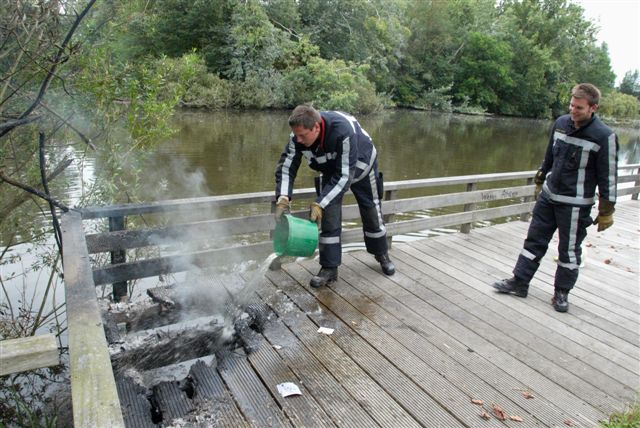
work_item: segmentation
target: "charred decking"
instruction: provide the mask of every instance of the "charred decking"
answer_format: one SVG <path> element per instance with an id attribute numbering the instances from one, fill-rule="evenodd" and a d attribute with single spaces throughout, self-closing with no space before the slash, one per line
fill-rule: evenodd
<path id="1" fill-rule="evenodd" d="M 234 347 L 186 367 L 164 367 L 175 379 L 142 386 L 126 376 L 116 376 L 126 426 L 299 426 L 387 426 L 392 427 L 563 426 L 592 427 L 635 398 L 640 384 L 640 299 L 638 264 L 640 257 L 640 201 L 628 201 L 618 204 L 614 226 L 605 233 L 592 232 L 585 241 L 586 265 L 571 296 L 569 313 L 556 313 L 550 304 L 553 288 L 553 243 L 536 276 L 527 299 L 495 293 L 489 283 L 509 275 L 526 234 L 527 222 L 513 222 L 474 230 L 469 234 L 454 234 L 395 244 L 391 253 L 399 271 L 392 278 L 382 275 L 376 261 L 362 250 L 345 253 L 338 282 L 318 290 L 308 287 L 309 278 L 317 270 L 317 261 L 307 260 L 283 264 L 280 271 L 269 271 L 255 285 L 254 299 L 267 305 L 269 313 L 253 331 L 254 344 L 249 353 Z M 291 381 L 300 387 L 302 395 L 282 398 L 276 385 Z M 319 326 L 335 329 L 331 336 L 318 333 Z"/>

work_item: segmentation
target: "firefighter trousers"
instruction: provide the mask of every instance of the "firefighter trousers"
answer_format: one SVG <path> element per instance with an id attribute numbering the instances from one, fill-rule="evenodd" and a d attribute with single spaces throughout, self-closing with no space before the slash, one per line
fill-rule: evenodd
<path id="1" fill-rule="evenodd" d="M 541 260 L 548 248 L 549 243 L 557 228 L 559 236 L 557 265 L 554 283 L 555 288 L 561 289 L 566 291 L 571 290 L 577 281 L 582 252 L 581 245 L 587 234 L 587 227 L 592 224 L 591 211 L 591 206 L 574 206 L 557 203 L 550 200 L 544 191 L 539 196 L 533 210 L 532 218 L 524 245 L 513 271 L 514 275 L 525 281 L 530 282 L 537 270 Z"/>
<path id="2" fill-rule="evenodd" d="M 386 231 L 383 221 L 381 207 L 382 179 L 377 170 L 377 164 L 374 165 L 367 176 L 357 182 L 352 184 L 350 188 L 356 199 L 359 209 L 363 228 L 365 245 L 368 252 L 374 255 L 386 254 L 388 250 Z M 336 198 L 324 209 L 319 240 L 320 265 L 324 267 L 338 267 L 341 263 L 342 248 L 341 243 L 342 219 L 342 196 Z"/>

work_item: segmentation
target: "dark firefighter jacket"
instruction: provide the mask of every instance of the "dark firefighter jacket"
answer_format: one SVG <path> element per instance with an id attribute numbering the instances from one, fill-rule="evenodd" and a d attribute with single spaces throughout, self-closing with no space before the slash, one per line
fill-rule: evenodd
<path id="1" fill-rule="evenodd" d="M 574 206 L 589 206 L 595 203 L 595 188 L 598 187 L 600 198 L 604 198 L 613 204 L 616 200 L 617 164 L 618 141 L 614 132 L 608 127 L 594 114 L 589 122 L 578 130 L 574 126 L 569 114 L 559 117 L 553 125 L 545 157 L 540 169 L 546 178 L 544 183 L 543 188 L 552 201 Z"/>
<path id="2" fill-rule="evenodd" d="M 276 167 L 276 199 L 281 195 L 288 196 L 291 201 L 294 181 L 303 156 L 312 169 L 322 173 L 322 189 L 316 201 L 323 208 L 348 190 L 351 184 L 356 182 L 367 176 L 376 160 L 376 151 L 370 137 L 353 116 L 338 111 L 321 112 L 322 122 L 319 140 L 308 148 L 295 141 L 295 137 L 292 133 Z"/>

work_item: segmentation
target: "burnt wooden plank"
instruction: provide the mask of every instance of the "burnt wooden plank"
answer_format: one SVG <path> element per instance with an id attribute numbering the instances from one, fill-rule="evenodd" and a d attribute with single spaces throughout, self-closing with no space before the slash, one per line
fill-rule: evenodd
<path id="1" fill-rule="evenodd" d="M 346 354 L 366 372 L 368 376 L 381 386 L 387 393 L 419 423 L 440 424 L 446 426 L 459 425 L 469 414 L 453 415 L 443 408 L 440 403 L 415 380 L 416 377 L 424 380 L 428 378 L 434 389 L 438 389 L 437 384 L 441 381 L 440 377 L 422 367 L 414 368 L 409 374 L 404 373 L 389 361 L 386 356 L 357 335 L 352 329 L 360 329 L 360 323 L 366 324 L 362 316 L 342 322 L 337 314 L 332 313 L 333 308 L 319 307 L 318 302 L 307 290 L 298 284 L 308 282 L 310 275 L 297 264 L 285 265 L 286 270 L 297 282 L 279 278 L 279 288 L 316 323 L 314 327 L 324 326 L 336 329 L 331 338 L 337 349 Z M 387 336 L 385 345 L 390 347 L 386 352 L 393 352 L 394 340 Z M 448 399 L 458 395 L 459 391 L 454 388 L 447 391 Z M 473 421 L 477 420 L 477 414 L 472 414 Z M 407 353 L 406 358 L 410 360 L 411 354 Z M 471 405 L 469 410 L 477 411 Z M 403 425 L 400 421 L 396 421 L 399 425 Z M 464 401 L 469 402 L 468 396 Z M 365 325 L 364 329 L 371 326 Z M 315 336 L 319 336 L 316 330 Z"/>
<path id="2" fill-rule="evenodd" d="M 147 396 L 149 392 L 146 388 L 138 384 L 129 377 L 125 376 L 115 380 L 125 426 L 132 427 L 154 427 L 158 426 L 152 421 L 152 408 Z"/>
<path id="3" fill-rule="evenodd" d="M 181 418 L 193 410 L 193 403 L 188 397 L 185 391 L 182 390 L 178 381 L 168 381 L 160 383 L 152 388 L 153 394 L 158 406 L 158 409 L 162 417 L 163 424 L 170 424 L 174 419 Z"/>
<path id="4" fill-rule="evenodd" d="M 555 426 L 572 416 L 556 405 L 540 396 L 535 400 L 527 399 L 523 393 L 531 387 L 517 380 L 467 345 L 464 336 L 450 333 L 449 326 L 456 323 L 455 319 L 449 318 L 429 303 L 440 298 L 418 283 L 421 274 L 407 271 L 403 268 L 392 278 L 385 277 L 369 267 L 371 256 L 362 252 L 352 252 L 344 255 L 344 262 L 340 269 L 340 276 L 345 279 L 344 285 L 333 289 L 380 326 L 391 333 L 406 346 L 445 377 L 476 399 L 481 399 L 486 403 L 499 403 L 503 408 L 517 411 L 520 407 L 524 412 L 518 414 L 524 418 L 533 418 L 548 426 Z M 429 297 L 421 300 L 414 291 L 416 287 Z M 377 304 L 381 309 L 374 311 L 366 309 Z"/>
<path id="5" fill-rule="evenodd" d="M 375 318 L 378 309 L 374 303 L 361 298 L 363 312 L 356 310 L 352 305 L 357 304 L 360 296 L 352 295 L 349 301 L 339 298 L 337 289 L 348 287 L 342 275 L 348 269 L 341 269 L 341 279 L 331 287 L 315 294 L 316 299 L 327 306 L 331 312 L 313 313 L 309 316 L 320 325 L 329 325 L 341 334 L 334 333 L 334 341 L 363 367 L 375 367 L 376 380 L 388 390 L 421 423 L 428 424 L 432 416 L 426 416 L 417 410 L 405 399 L 410 396 L 414 400 L 426 395 L 437 406 L 458 418 L 457 424 L 472 426 L 478 423 L 480 409 L 470 401 L 479 395 L 468 390 L 468 384 L 460 387 L 420 358 L 419 354 L 437 352 L 426 341 L 419 344 L 406 341 L 403 345 L 401 336 L 411 335 L 415 341 L 420 339 L 416 334 L 401 323 L 391 331 L 387 331 L 394 324 L 393 315 L 381 315 L 380 321 L 386 328 L 379 327 L 371 318 Z M 283 289 L 303 310 L 309 310 L 314 304 L 314 297 L 298 288 Z M 308 278 L 309 273 L 298 266 L 286 265 L 287 272 L 302 282 L 302 278 Z M 522 409 L 514 405 L 508 406 L 505 399 L 500 405 L 513 414 L 522 414 Z M 530 418 L 524 421 L 522 426 L 536 426 L 540 423 Z M 501 426 L 500 422 L 494 419 L 484 422 L 487 426 Z M 351 282 L 364 281 L 356 274 L 348 275 Z M 302 263 L 315 271 L 315 263 Z M 395 383 L 390 379 L 397 379 L 399 384 Z M 455 363 L 449 359 L 450 365 Z"/>
<path id="6" fill-rule="evenodd" d="M 198 361 L 190 368 L 190 375 L 193 380 L 194 386 L 194 406 L 199 410 L 199 414 L 203 416 L 205 420 L 209 420 L 213 422 L 215 426 L 233 428 L 250 426 L 238 408 L 231 395 L 225 386 L 219 374 L 214 367 L 208 365 L 202 361 Z"/>
<path id="7" fill-rule="evenodd" d="M 577 376 L 570 371 L 545 358 L 535 346 L 531 347 L 512 340 L 507 335 L 496 334 L 488 338 L 502 349 L 514 354 L 524 363 L 539 372 L 543 373 L 589 403 L 605 412 L 611 412 L 615 408 L 617 400 Z M 427 265 L 432 269 L 439 271 L 447 277 L 449 287 L 456 287 L 461 290 L 470 286 L 475 288 L 486 295 L 490 299 L 504 300 L 510 298 L 506 304 L 510 305 L 529 317 L 533 320 L 544 321 L 554 328 L 566 328 L 563 322 L 554 318 L 558 316 L 551 311 L 538 305 L 534 307 L 533 302 L 524 302 L 511 296 L 499 295 L 492 290 L 486 283 L 465 272 L 466 266 L 459 268 L 452 266 L 452 259 L 448 256 L 441 255 L 432 250 L 421 250 L 403 247 L 406 252 Z M 493 327 L 485 320 L 474 315 L 467 313 L 467 321 L 476 329 L 494 331 Z M 415 246 L 418 248 L 424 243 L 420 242 Z"/>
<path id="8" fill-rule="evenodd" d="M 250 424 L 255 426 L 284 427 L 293 426 L 280 408 L 269 391 L 249 364 L 244 353 L 240 349 L 224 354 L 218 361 L 218 371 L 235 399 L 238 406 Z"/>
<path id="9" fill-rule="evenodd" d="M 360 404 L 375 421 L 378 425 L 388 427 L 400 426 L 407 427 L 420 426 L 418 422 L 399 404 L 389 392 L 380 386 L 370 372 L 363 369 L 351 359 L 349 355 L 336 345 L 332 338 L 318 333 L 318 326 L 311 321 L 304 312 L 300 311 L 289 298 L 281 293 L 275 293 L 270 282 L 265 282 L 263 292 L 275 297 L 268 301 L 285 325 L 289 328 L 304 345 L 327 369 L 332 375 Z M 294 280 L 286 277 L 283 272 L 268 272 L 269 279 L 280 287 L 285 281 L 297 286 Z M 438 418 L 437 410 L 425 409 L 425 412 L 431 412 L 434 416 L 432 420 L 435 425 L 443 420 L 448 421 L 448 426 L 457 425 L 457 421 L 448 415 Z M 415 397 L 417 405 L 426 401 L 420 397 Z M 322 307 L 316 305 L 315 311 L 324 311 Z"/>
<path id="10" fill-rule="evenodd" d="M 134 262 L 130 262 L 102 267 L 93 271 L 93 281 L 95 286 L 127 279 L 136 279 L 163 274 L 190 270 L 196 267 L 210 267 L 223 265 L 240 257 L 250 259 L 264 257 L 273 251 L 271 241 L 259 243 L 198 252 L 184 255 L 161 257 Z"/>

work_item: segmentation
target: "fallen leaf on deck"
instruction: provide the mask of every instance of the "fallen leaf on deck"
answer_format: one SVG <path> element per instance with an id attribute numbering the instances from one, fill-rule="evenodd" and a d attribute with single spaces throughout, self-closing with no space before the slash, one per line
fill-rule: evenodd
<path id="1" fill-rule="evenodd" d="M 605 259 L 604 262 L 606 264 L 611 264 L 612 260 L 613 259 Z"/>
<path id="2" fill-rule="evenodd" d="M 565 420 L 564 423 L 565 425 L 569 426 L 573 426 L 574 422 L 573 424 L 573 421 L 569 420 Z"/>
<path id="3" fill-rule="evenodd" d="M 480 415 L 480 417 L 486 420 L 489 420 L 491 418 L 489 414 L 485 411 L 483 411 Z"/>
<path id="4" fill-rule="evenodd" d="M 526 391 L 522 391 L 522 394 L 525 399 L 533 399 L 534 397 L 530 392 L 525 390 Z"/>
<path id="5" fill-rule="evenodd" d="M 592 247 L 593 245 L 593 244 L 589 242 L 590 243 L 588 243 L 584 246 L 588 247 Z"/>
<path id="6" fill-rule="evenodd" d="M 502 421 L 504 421 L 506 418 L 504 410 L 499 406 L 495 404 L 493 404 L 493 413 L 496 418 Z"/>
<path id="7" fill-rule="evenodd" d="M 479 405 L 483 405 L 483 400 L 476 399 L 473 399 L 470 401 L 474 404 Z"/>
<path id="8" fill-rule="evenodd" d="M 511 415 L 510 414 L 509 419 L 513 421 L 522 422 L 524 421 L 522 417 L 515 415 Z"/>

